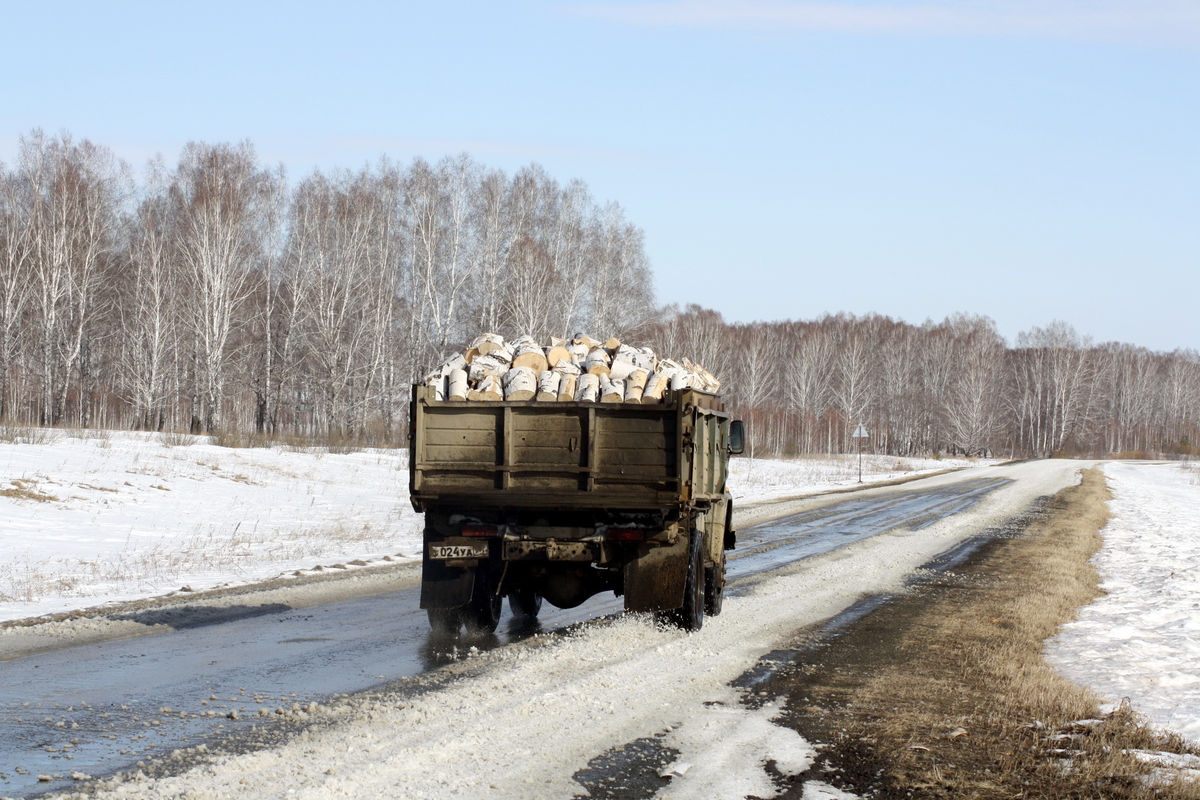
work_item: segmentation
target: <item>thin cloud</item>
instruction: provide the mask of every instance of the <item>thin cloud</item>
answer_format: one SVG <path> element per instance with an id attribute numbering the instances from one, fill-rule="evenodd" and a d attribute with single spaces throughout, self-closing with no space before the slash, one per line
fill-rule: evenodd
<path id="1" fill-rule="evenodd" d="M 718 0 L 668 0 L 646 3 L 600 3 L 573 7 L 576 14 L 627 24 L 654 27 L 783 32 L 832 32 L 889 35 L 993 36 L 1050 38 L 1193 46 L 1200 45 L 1200 4 L 1192 0 L 963 0 L 940 2 L 828 2 L 752 0 L 745 2 L 722 2 Z"/>

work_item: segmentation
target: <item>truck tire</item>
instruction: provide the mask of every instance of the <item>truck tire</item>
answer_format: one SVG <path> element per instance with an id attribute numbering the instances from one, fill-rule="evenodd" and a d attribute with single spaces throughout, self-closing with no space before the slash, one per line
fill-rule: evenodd
<path id="1" fill-rule="evenodd" d="M 457 636 L 462 623 L 462 609 L 456 608 L 429 608 L 427 612 L 432 632 L 435 636 L 452 637 Z"/>
<path id="2" fill-rule="evenodd" d="M 502 613 L 502 597 L 496 595 L 489 577 L 489 572 L 482 563 L 476 570 L 475 583 L 471 602 L 464 610 L 464 620 L 468 633 L 476 635 L 494 632 L 497 627 Z"/>
<path id="3" fill-rule="evenodd" d="M 701 629 L 705 610 L 704 573 L 702 547 L 703 538 L 700 532 L 693 531 L 690 538 L 688 571 L 685 586 L 683 607 L 666 613 L 666 620 L 677 627 L 687 631 L 696 631 Z"/>
<path id="4" fill-rule="evenodd" d="M 726 562 L 723 552 L 720 559 L 711 569 L 705 569 L 704 592 L 704 614 L 715 617 L 721 613 L 723 602 Z"/>
<path id="5" fill-rule="evenodd" d="M 508 595 L 510 609 L 514 617 L 528 620 L 537 619 L 543 600 L 542 596 L 531 589 L 523 588 Z"/>

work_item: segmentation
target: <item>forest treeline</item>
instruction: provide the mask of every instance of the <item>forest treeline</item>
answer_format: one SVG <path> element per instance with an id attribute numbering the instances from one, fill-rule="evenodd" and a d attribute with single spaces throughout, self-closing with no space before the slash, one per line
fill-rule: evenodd
<path id="1" fill-rule="evenodd" d="M 814 320 L 729 325 L 714 311 L 691 306 L 650 327 L 663 352 L 687 352 L 722 377 L 742 416 L 750 420 L 753 441 L 765 454 L 852 452 L 857 445 L 850 436 L 860 422 L 869 430 L 869 451 L 905 455 L 945 453 L 1000 456 L 1095 455 L 1193 455 L 1200 419 L 1200 355 L 1187 349 L 1163 354 L 1121 343 L 1092 344 L 1065 323 L 1057 322 L 1020 333 L 1011 348 L 986 316 L 955 315 L 935 324 L 912 325 L 880 316 L 829 316 Z"/>
<path id="2" fill-rule="evenodd" d="M 654 308 L 641 230 L 627 220 L 617 203 L 597 204 L 579 180 L 561 185 L 535 165 L 510 175 L 478 165 L 468 155 L 400 166 L 385 160 L 356 172 L 312 173 L 290 186 L 281 171 L 260 165 L 251 144 L 188 144 L 175 167 L 152 163 L 140 184 L 104 146 L 35 132 L 21 139 L 16 164 L 0 169 L 0 419 L 25 424 L 126 427 L 206 432 L 249 431 L 396 441 L 403 439 L 410 384 L 466 337 L 480 331 L 627 330 Z"/>
<path id="3" fill-rule="evenodd" d="M 985 317 L 960 316 L 915 326 L 875 315 L 773 323 L 729 324 L 711 309 L 656 308 L 642 233 L 615 203 L 597 203 L 580 180 L 561 184 L 535 164 L 509 175 L 463 156 L 398 165 L 385 159 L 357 171 L 314 172 L 295 181 L 260 162 L 251 144 L 188 144 L 174 166 L 156 160 L 137 175 L 102 145 L 36 131 L 21 139 L 15 163 L 0 166 L 0 421 L 10 424 L 111 427 L 403 443 L 410 384 L 481 332 L 567 336 L 577 331 L 619 337 L 703 364 L 720 377 L 733 407 L 751 422 L 756 455 L 852 451 L 851 431 L 860 421 L 871 431 L 870 450 L 902 454 L 1191 453 L 1200 411 L 1200 359 L 1195 352 L 1156 353 L 1125 344 L 1091 344 L 1062 322 L 1022 333 L 1010 347 Z"/>

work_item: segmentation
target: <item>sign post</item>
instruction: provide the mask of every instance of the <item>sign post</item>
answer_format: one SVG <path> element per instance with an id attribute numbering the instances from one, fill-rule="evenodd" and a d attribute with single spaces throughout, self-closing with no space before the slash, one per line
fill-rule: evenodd
<path id="1" fill-rule="evenodd" d="M 862 483 L 862 441 L 870 436 L 861 421 L 851 436 L 857 440 L 858 446 L 858 483 Z"/>

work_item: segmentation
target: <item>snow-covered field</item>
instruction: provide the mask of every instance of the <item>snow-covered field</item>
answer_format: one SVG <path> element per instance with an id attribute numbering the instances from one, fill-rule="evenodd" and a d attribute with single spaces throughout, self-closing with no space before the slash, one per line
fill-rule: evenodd
<path id="1" fill-rule="evenodd" d="M 194 590 L 256 581 L 318 566 L 349 565 L 419 559 L 422 520 L 407 501 L 407 450 L 372 450 L 337 455 L 318 448 L 226 448 L 195 437 L 117 432 L 24 431 L 18 435 L 8 432 L 12 441 L 0 441 L 0 621 L 162 594 L 186 586 Z M 850 456 L 786 461 L 735 459 L 730 484 L 739 504 L 857 484 L 857 461 Z M 863 478 L 868 482 L 965 465 L 970 462 L 864 457 Z"/>
<path id="2" fill-rule="evenodd" d="M 419 558 L 421 521 L 408 503 L 404 453 L 371 449 L 342 455 L 316 450 L 218 447 L 193 438 L 130 433 L 97 432 L 81 437 L 51 431 L 30 442 L 0 443 L 0 620 L 32 616 L 113 601 L 156 595 L 186 586 L 197 589 L 229 583 L 246 583 L 298 569 L 350 559 Z"/>
<path id="3" fill-rule="evenodd" d="M 841 456 L 816 456 L 791 460 L 779 460 L 736 458 L 731 461 L 729 487 L 736 503 L 751 503 L 857 485 L 859 464 L 857 455 Z M 893 456 L 863 454 L 862 459 L 862 476 L 865 483 L 875 482 L 946 470 L 997 463 L 988 460 L 949 458 L 909 458 Z"/>
<path id="4" fill-rule="evenodd" d="M 1111 520 L 1102 533 L 1105 544 L 1095 560 L 1105 594 L 1085 609 L 1048 644 L 1048 656 L 1063 672 L 1113 703 L 1126 699 L 1153 723 L 1200 743 L 1200 473 L 1194 465 L 1164 464 L 1135 464 L 1116 462 L 1103 467 L 1115 499 L 1110 502 Z"/>

